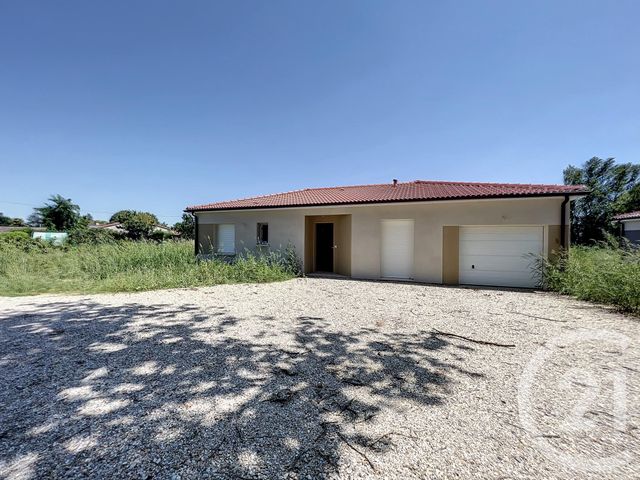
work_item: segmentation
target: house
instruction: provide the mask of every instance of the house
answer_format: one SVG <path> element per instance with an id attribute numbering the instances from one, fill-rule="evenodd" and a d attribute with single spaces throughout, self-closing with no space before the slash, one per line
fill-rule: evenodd
<path id="1" fill-rule="evenodd" d="M 615 216 L 614 219 L 621 224 L 621 235 L 623 236 L 633 243 L 640 245 L 640 211 L 635 211 Z"/>
<path id="2" fill-rule="evenodd" d="M 111 222 L 107 223 L 103 223 L 91 225 L 88 228 L 97 229 L 109 230 L 117 233 L 126 234 L 127 232 L 126 228 L 119 222 Z M 175 236 L 180 235 L 168 227 L 164 226 L 165 225 L 156 224 L 153 228 L 152 232 L 160 232 L 171 235 Z"/>
<path id="3" fill-rule="evenodd" d="M 111 222 L 107 223 L 97 223 L 89 226 L 90 229 L 108 230 L 116 233 L 120 233 L 124 234 L 126 231 L 120 222 Z"/>
<path id="4" fill-rule="evenodd" d="M 196 254 L 234 255 L 247 249 L 254 250 L 277 249 L 291 244 L 302 259 L 304 273 L 329 272 L 355 278 L 412 280 L 431 283 L 534 287 L 538 282 L 531 270 L 533 255 L 551 256 L 569 243 L 569 202 L 587 193 L 585 186 L 544 185 L 422 181 L 401 183 L 396 180 L 388 184 L 384 184 L 305 189 L 257 197 L 192 206 L 184 210 L 194 214 L 196 221 Z"/>

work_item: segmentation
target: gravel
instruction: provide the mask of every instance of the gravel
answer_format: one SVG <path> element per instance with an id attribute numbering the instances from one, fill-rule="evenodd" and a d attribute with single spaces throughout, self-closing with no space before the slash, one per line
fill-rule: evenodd
<path id="1" fill-rule="evenodd" d="M 546 293 L 310 278 L 263 285 L 233 285 L 129 294 L 1 298 L 0 307 L 0 477 L 7 478 L 363 478 L 639 478 L 640 349 L 638 320 L 601 307 Z"/>

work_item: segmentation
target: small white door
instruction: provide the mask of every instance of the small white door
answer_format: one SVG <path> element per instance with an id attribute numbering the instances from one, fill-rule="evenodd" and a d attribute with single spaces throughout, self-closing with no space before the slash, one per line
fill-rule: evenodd
<path id="1" fill-rule="evenodd" d="M 460 227 L 459 236 L 459 280 L 461 284 L 522 287 L 538 287 L 539 280 L 532 269 L 534 262 L 534 256 L 542 255 L 544 247 L 544 229 L 540 226 L 523 227 L 517 226 L 510 227 L 504 226 L 470 226 Z"/>
<path id="2" fill-rule="evenodd" d="M 383 278 L 402 279 L 410 279 L 413 277 L 414 261 L 414 220 L 410 219 L 394 219 L 392 220 L 382 220 L 381 225 L 382 236 L 381 241 L 382 245 L 381 254 L 381 273 Z"/>

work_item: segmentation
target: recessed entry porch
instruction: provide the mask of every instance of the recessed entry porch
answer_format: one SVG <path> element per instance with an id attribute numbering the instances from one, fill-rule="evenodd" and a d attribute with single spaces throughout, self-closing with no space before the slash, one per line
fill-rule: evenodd
<path id="1" fill-rule="evenodd" d="M 347 276 L 351 276 L 351 215 L 318 215 L 305 217 L 305 234 L 304 269 L 305 273 L 333 273 Z"/>

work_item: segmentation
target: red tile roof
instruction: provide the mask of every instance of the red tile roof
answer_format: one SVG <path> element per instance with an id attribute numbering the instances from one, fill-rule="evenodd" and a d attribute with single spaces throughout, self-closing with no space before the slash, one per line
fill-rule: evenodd
<path id="1" fill-rule="evenodd" d="M 639 211 L 635 211 L 617 215 L 613 217 L 615 221 L 616 220 L 624 220 L 640 218 L 640 209 Z"/>
<path id="2" fill-rule="evenodd" d="M 466 199 L 524 197 L 574 195 L 589 193 L 585 186 L 581 186 L 489 183 L 464 182 L 425 181 L 418 180 L 412 182 L 351 186 L 320 188 L 311 188 L 249 198 L 186 207 L 187 212 L 200 211 L 291 207 L 380 203 Z"/>

